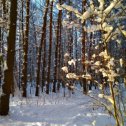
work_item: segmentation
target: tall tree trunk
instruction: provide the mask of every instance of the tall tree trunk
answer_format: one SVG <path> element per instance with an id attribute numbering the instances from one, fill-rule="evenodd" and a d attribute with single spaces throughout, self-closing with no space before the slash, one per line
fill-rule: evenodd
<path id="1" fill-rule="evenodd" d="M 2 78 L 2 34 L 1 36 L 2 32 L 2 29 L 0 27 L 0 86 L 1 88 Z"/>
<path id="2" fill-rule="evenodd" d="M 20 12 L 21 18 L 20 22 L 21 20 L 20 24 L 21 22 L 20 31 L 21 29 L 19 39 L 20 44 L 18 45 L 20 45 L 19 48 L 20 48 L 19 53 L 19 74 L 18 77 L 19 75 L 18 80 L 19 78 L 18 83 L 19 89 L 23 88 L 22 87 L 22 73 L 23 75 L 22 71 L 23 67 L 22 69 L 23 63 L 23 54 L 22 49 L 24 42 L 24 1 L 22 0 L 21 3 L 21 11 Z M 23 50 L 24 52 L 24 47 Z"/>
<path id="3" fill-rule="evenodd" d="M 68 30 L 68 45 L 69 43 L 68 47 L 68 51 L 70 55 L 71 58 L 73 58 L 73 27 L 69 29 Z M 70 12 L 69 20 L 71 24 L 72 18 L 72 12 Z M 73 1 L 69 0 L 69 5 L 72 6 L 72 2 Z M 70 72 L 72 72 L 72 67 L 70 67 Z"/>
<path id="4" fill-rule="evenodd" d="M 85 53 L 86 47 L 85 48 L 86 43 L 85 45 L 86 37 L 86 32 L 82 29 L 82 62 L 83 68 L 83 72 L 86 73 L 85 64 L 85 55 L 86 51 Z M 83 93 L 86 94 L 87 94 L 87 83 L 85 78 L 82 79 L 83 87 Z M 82 11 L 84 12 L 85 11 L 86 1 L 87 0 L 83 0 L 82 3 Z M 82 25 L 82 27 L 85 25 L 85 21 Z"/>
<path id="5" fill-rule="evenodd" d="M 3 94 L 5 95 L 0 96 L 0 115 L 7 115 L 9 111 L 9 99 L 11 91 L 11 88 L 13 84 L 14 86 L 13 73 L 14 65 L 15 57 L 14 59 L 15 55 L 15 49 L 16 33 L 16 29 L 17 13 L 17 0 L 11 0 L 10 3 L 11 1 L 10 16 L 10 25 L 9 34 L 7 40 L 8 44 L 7 59 L 7 64 L 8 70 L 7 68 L 4 72 L 4 83 L 2 87 L 3 91 Z"/>
<path id="6" fill-rule="evenodd" d="M 42 31 L 41 40 L 40 46 L 38 50 L 37 61 L 37 70 L 36 74 L 37 72 L 36 85 L 36 90 L 35 95 L 38 96 L 39 96 L 39 92 L 40 80 L 40 73 L 41 59 L 42 49 L 44 42 L 46 31 L 47 17 L 49 2 L 49 0 L 46 0 L 46 4 L 45 13 L 43 19 L 44 20 L 43 23 Z"/>
<path id="7" fill-rule="evenodd" d="M 22 96 L 25 97 L 27 96 L 27 90 L 26 92 L 27 84 L 27 72 L 28 58 L 28 44 L 29 30 L 29 18 L 30 4 L 30 0 L 26 0 L 26 25 L 25 36 L 23 46 L 24 54 L 24 58 L 23 56 L 24 60 L 23 62 L 22 77 Z"/>
<path id="8" fill-rule="evenodd" d="M 50 80 L 51 66 L 51 58 L 52 54 L 51 56 L 52 50 L 52 28 L 53 14 L 53 0 L 50 5 L 50 25 L 49 32 L 50 30 L 49 37 L 49 51 L 48 56 L 49 54 L 48 58 L 49 56 L 48 61 L 48 68 L 47 81 L 46 89 L 46 93 L 49 94 L 49 86 Z"/>
<path id="9" fill-rule="evenodd" d="M 55 48 L 56 46 L 55 53 L 55 59 L 54 72 L 54 78 L 53 87 L 52 91 L 56 93 L 56 83 L 58 79 L 58 55 L 59 41 L 59 35 L 60 31 L 59 30 L 60 24 L 60 20 L 61 16 L 59 15 L 61 15 L 59 10 L 58 14 L 57 25 L 56 38 L 56 44 Z M 61 3 L 61 0 L 58 2 Z"/>
<path id="10" fill-rule="evenodd" d="M 62 10 L 59 10 L 60 15 L 59 13 L 60 17 L 59 18 L 59 39 L 58 52 L 58 77 L 57 90 L 58 92 L 60 90 L 60 86 L 61 76 L 61 59 L 62 61 L 61 56 L 61 52 L 62 54 L 61 50 L 62 46 L 61 48 L 62 40 L 62 36 L 61 38 L 62 30 Z M 61 1 L 59 1 L 61 5 L 62 3 L 62 1 L 60 0 Z"/>
<path id="11" fill-rule="evenodd" d="M 38 49 L 37 42 L 37 38 L 36 29 L 35 22 L 33 16 L 32 17 L 33 28 L 34 34 L 34 42 L 36 46 L 35 50 L 33 46 L 33 50 L 34 50 L 32 55 L 34 55 L 34 58 L 32 59 L 33 61 L 32 60 L 33 64 L 33 66 L 32 64 L 34 74 L 32 75 L 33 77 L 34 82 L 36 78 L 35 76 L 37 74 L 35 73 L 36 71 L 35 72 L 36 68 L 37 67 L 35 67 L 37 63 L 36 57 Z"/>
<path id="12" fill-rule="evenodd" d="M 21 5 L 21 25 L 22 37 L 22 42 L 24 45 L 24 1 L 22 0 Z"/>
<path id="13" fill-rule="evenodd" d="M 19 56 L 18 67 L 18 73 L 19 71 L 18 78 L 18 85 L 20 91 L 21 85 L 21 53 L 22 55 L 21 51 L 22 39 L 21 38 L 22 36 L 20 32 L 19 39 L 19 49 L 20 47 L 18 54 L 19 52 Z M 20 31 L 20 30 L 19 29 L 19 31 Z"/>
<path id="14" fill-rule="evenodd" d="M 44 90 L 45 83 L 46 77 L 46 69 L 45 71 L 46 67 L 46 50 L 47 52 L 46 48 L 47 44 L 46 43 L 46 34 L 45 34 L 43 42 L 43 47 L 44 45 L 43 50 L 43 59 L 42 72 L 42 93 Z M 46 30 L 45 31 L 46 33 Z"/>
<path id="15" fill-rule="evenodd" d="M 47 34 L 46 30 L 47 32 L 47 27 L 45 24 L 45 32 L 44 30 L 45 33 L 43 37 L 43 52 L 42 61 L 43 59 L 42 68 L 42 93 L 44 90 L 45 83 L 46 85 L 48 84 L 44 82 L 46 81 L 46 75 L 47 77 L 46 73 L 46 69 L 47 65 L 46 66 L 47 62 L 46 64 L 47 60 L 46 57 L 47 49 L 46 51 L 47 43 L 46 38 Z M 49 9 L 49 4 L 48 6 L 48 11 Z M 46 22 L 46 24 L 47 24 L 47 23 Z"/>
<path id="16" fill-rule="evenodd" d="M 91 31 L 90 36 L 89 48 L 88 51 L 89 49 L 88 54 L 88 60 L 91 61 L 91 57 L 93 53 L 92 50 L 93 52 L 92 48 L 93 44 L 92 46 L 93 42 L 93 31 L 92 33 Z M 92 88 L 92 85 L 93 81 L 91 79 L 89 86 L 89 90 L 93 89 Z M 92 71 L 90 66 L 87 68 L 89 73 L 90 73 L 91 75 Z M 93 18 L 90 19 L 91 27 L 93 24 Z"/>
<path id="17" fill-rule="evenodd" d="M 77 39 L 78 37 L 77 32 L 77 28 L 75 28 L 75 47 L 76 53 L 75 51 L 76 62 L 77 60 L 78 58 L 78 50 L 77 45 L 78 47 Z M 78 62 L 77 62 L 76 63 L 76 69 L 75 67 L 76 71 L 76 74 L 78 74 Z"/>

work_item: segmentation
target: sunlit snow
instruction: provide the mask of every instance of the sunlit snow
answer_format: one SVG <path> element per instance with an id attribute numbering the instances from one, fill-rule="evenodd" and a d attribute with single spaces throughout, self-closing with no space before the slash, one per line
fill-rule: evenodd
<path id="1" fill-rule="evenodd" d="M 31 96 L 25 99 L 19 98 L 11 98 L 11 103 L 10 112 L 9 116 L 5 117 L 0 117 L 0 126 L 94 126 L 92 125 L 101 126 L 114 126 L 114 122 L 113 118 L 104 111 L 104 108 L 99 107 L 94 104 L 95 103 L 92 99 L 87 96 L 84 96 L 81 92 L 77 91 L 69 97 L 69 92 L 68 92 L 66 97 L 63 97 L 62 94 L 51 94 L 50 96 L 46 95 L 43 95 L 37 98 L 38 97 L 31 97 Z"/>

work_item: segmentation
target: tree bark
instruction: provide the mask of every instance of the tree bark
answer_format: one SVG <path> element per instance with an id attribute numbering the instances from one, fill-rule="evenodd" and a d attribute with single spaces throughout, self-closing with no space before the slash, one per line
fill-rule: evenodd
<path id="1" fill-rule="evenodd" d="M 49 0 L 46 0 L 46 4 L 45 13 L 43 19 L 44 21 L 43 22 L 42 33 L 41 38 L 41 42 L 38 50 L 37 63 L 37 70 L 36 74 L 37 72 L 36 85 L 36 89 L 35 96 L 39 96 L 39 92 L 40 82 L 40 73 L 41 59 L 42 49 L 44 42 L 46 31 L 47 17 L 49 2 Z M 43 86 L 42 89 L 43 91 Z"/>
<path id="2" fill-rule="evenodd" d="M 58 92 L 60 89 L 61 75 L 61 61 L 62 63 L 61 59 L 61 55 L 62 51 L 61 53 L 62 47 L 61 48 L 62 42 L 62 36 L 61 38 L 62 34 L 62 10 L 59 10 L 60 15 L 59 13 L 60 17 L 59 18 L 59 39 L 58 52 L 58 77 L 57 90 Z M 59 1 L 61 5 L 62 3 L 62 1 L 60 0 L 61 1 Z"/>
<path id="3" fill-rule="evenodd" d="M 51 60 L 52 46 L 52 28 L 53 14 L 53 0 L 50 5 L 50 25 L 49 32 L 50 30 L 49 37 L 49 49 L 48 58 L 49 56 L 48 61 L 48 68 L 47 81 L 46 89 L 46 93 L 49 94 L 49 88 L 50 78 L 50 74 L 51 70 L 50 72 L 51 68 Z"/>
<path id="4" fill-rule="evenodd" d="M 24 54 L 24 58 L 23 56 L 24 60 L 23 62 L 22 77 L 22 95 L 23 97 L 27 97 L 27 90 L 26 92 L 27 84 L 27 72 L 28 58 L 28 44 L 29 30 L 29 18 L 30 4 L 30 0 L 27 0 L 26 3 L 26 25 L 25 36 L 23 46 Z"/>
<path id="5" fill-rule="evenodd" d="M 56 84 L 58 80 L 58 55 L 59 41 L 59 36 L 60 30 L 59 32 L 60 22 L 60 10 L 58 13 L 57 25 L 56 38 L 56 44 L 55 48 L 56 46 L 55 51 L 55 60 L 54 73 L 54 78 L 53 87 L 52 91 L 55 93 L 56 93 Z"/>
<path id="6" fill-rule="evenodd" d="M 0 86 L 1 88 L 2 78 L 2 37 L 1 32 L 2 34 L 2 29 L 0 27 Z"/>
<path id="7" fill-rule="evenodd" d="M 86 51 L 85 53 L 86 49 L 85 45 L 87 45 L 85 43 L 86 39 L 85 41 L 86 37 L 86 32 L 82 29 L 82 61 L 83 69 L 83 73 L 86 73 L 85 69 L 86 71 L 85 66 L 85 55 Z M 85 78 L 82 79 L 83 89 L 83 94 L 87 94 L 87 83 Z M 86 1 L 87 0 L 83 0 L 82 3 L 82 11 L 84 12 L 85 11 Z M 85 21 L 82 25 L 82 27 L 85 25 Z"/>
<path id="8" fill-rule="evenodd" d="M 13 84 L 14 86 L 13 73 L 14 65 L 15 57 L 14 59 L 15 55 L 15 49 L 16 33 L 16 29 L 17 13 L 17 0 L 11 0 L 10 3 L 11 1 L 10 16 L 10 25 L 9 34 L 7 40 L 8 47 L 7 54 L 7 64 L 8 70 L 7 68 L 4 72 L 4 83 L 2 87 L 3 91 L 3 95 L 0 96 L 0 115 L 8 115 L 9 109 L 9 99 L 11 91 L 11 88 Z"/>
<path id="9" fill-rule="evenodd" d="M 77 32 L 77 28 L 75 28 L 75 45 L 76 53 L 75 51 L 76 59 L 77 61 L 78 57 L 78 44 L 77 41 L 78 43 L 77 39 L 78 37 Z M 75 67 L 76 71 L 76 74 L 78 74 L 78 62 L 76 62 L 76 69 Z"/>

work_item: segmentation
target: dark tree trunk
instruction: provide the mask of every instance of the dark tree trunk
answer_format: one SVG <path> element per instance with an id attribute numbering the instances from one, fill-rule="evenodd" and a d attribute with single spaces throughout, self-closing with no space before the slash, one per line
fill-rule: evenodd
<path id="1" fill-rule="evenodd" d="M 60 29 L 60 22 L 61 14 L 61 10 L 59 10 L 58 14 L 57 25 L 56 38 L 56 44 L 55 48 L 56 46 L 55 53 L 55 60 L 54 73 L 54 77 L 53 88 L 52 90 L 55 94 L 56 92 L 56 83 L 58 80 L 58 57 L 59 43 L 60 31 L 59 27 Z M 59 0 L 59 3 L 61 3 L 61 0 Z"/>
<path id="2" fill-rule="evenodd" d="M 71 58 L 73 58 L 73 27 L 69 29 L 68 30 L 68 51 L 70 55 Z M 73 16 L 71 11 L 70 13 L 69 19 L 70 23 L 72 20 L 72 16 Z M 72 6 L 72 2 L 73 1 L 69 0 L 69 5 Z M 72 67 L 70 65 L 70 72 L 72 72 Z"/>
<path id="3" fill-rule="evenodd" d="M 77 40 L 78 36 L 77 33 L 77 29 L 75 29 L 75 45 L 76 53 L 75 51 L 76 57 L 76 61 L 78 58 L 78 50 L 77 45 L 78 47 Z M 78 74 L 78 62 L 76 62 L 76 69 L 75 67 L 76 71 L 76 74 Z"/>
<path id="4" fill-rule="evenodd" d="M 48 56 L 49 54 L 48 58 L 49 56 L 48 61 L 48 68 L 47 81 L 46 89 L 46 93 L 49 94 L 49 88 L 50 78 L 50 74 L 51 70 L 50 72 L 51 68 L 51 60 L 52 46 L 52 26 L 53 16 L 53 12 L 52 14 L 53 10 L 53 0 L 50 5 L 50 27 L 49 32 L 50 30 L 49 41 L 49 51 Z"/>
<path id="5" fill-rule="evenodd" d="M 1 88 L 2 78 L 2 34 L 1 36 L 2 32 L 2 29 L 0 27 L 0 86 Z"/>
<path id="6" fill-rule="evenodd" d="M 92 46 L 93 42 L 93 32 L 91 32 L 90 35 L 89 50 L 88 53 L 89 57 L 88 55 L 88 60 L 91 61 L 91 57 L 93 53 L 92 50 L 93 52 L 92 48 L 93 44 Z M 92 88 L 93 81 L 91 79 L 89 86 L 89 90 L 93 89 Z M 90 65 L 88 68 L 88 71 L 91 75 L 92 73 L 92 71 Z M 90 19 L 91 25 L 93 25 L 93 18 Z"/>
<path id="7" fill-rule="evenodd" d="M 14 86 L 13 73 L 14 65 L 15 57 L 14 59 L 15 55 L 15 47 L 16 33 L 16 29 L 17 13 L 17 0 L 11 0 L 10 16 L 10 25 L 9 34 L 7 40 L 8 44 L 7 42 L 8 46 L 7 57 L 7 64 L 8 70 L 7 68 L 4 72 L 4 83 L 2 87 L 3 91 L 3 95 L 0 96 L 0 115 L 7 115 L 9 111 L 9 99 L 11 91 L 11 88 L 13 84 Z"/>
<path id="8" fill-rule="evenodd" d="M 59 39 L 58 52 L 58 77 L 57 90 L 58 92 L 60 90 L 61 76 L 61 55 L 62 51 L 61 53 L 62 46 L 61 48 L 62 40 L 62 36 L 61 38 L 62 30 L 62 10 L 59 10 L 60 15 L 59 20 Z M 61 1 L 59 1 L 61 5 L 62 3 L 62 1 L 60 0 Z"/>
<path id="9" fill-rule="evenodd" d="M 22 0 L 21 3 L 21 29 L 20 38 L 21 36 L 20 41 L 20 46 L 22 47 L 24 43 L 24 1 Z M 23 88 L 22 85 L 22 73 L 23 75 L 22 71 L 23 67 L 22 69 L 23 63 L 22 58 L 23 60 L 22 55 L 22 50 L 20 50 L 19 53 L 19 59 L 20 59 L 19 63 L 20 61 L 19 66 L 19 89 L 22 87 Z M 23 89 L 22 89 L 22 90 L 23 90 Z"/>
<path id="10" fill-rule="evenodd" d="M 44 90 L 45 83 L 46 77 L 46 69 L 45 71 L 46 67 L 46 50 L 47 52 L 46 48 L 47 44 L 46 43 L 46 34 L 45 34 L 44 38 L 43 42 L 44 40 L 43 44 L 44 48 L 43 46 L 43 59 L 42 72 L 42 93 Z M 45 32 L 46 32 L 46 31 L 45 30 Z"/>
<path id="11" fill-rule="evenodd" d="M 85 55 L 86 51 L 85 53 L 86 47 L 85 48 L 86 43 L 85 45 L 86 39 L 86 33 L 82 28 L 82 61 L 83 69 L 83 73 L 86 73 L 85 68 Z M 87 94 L 87 83 L 85 78 L 82 79 L 83 87 L 83 93 L 86 94 Z M 86 1 L 87 0 L 83 0 L 82 3 L 82 11 L 84 12 L 85 11 Z M 84 26 L 85 25 L 85 21 L 82 25 Z"/>
<path id="12" fill-rule="evenodd" d="M 22 37 L 22 42 L 24 45 L 24 1 L 22 0 L 21 7 L 21 25 Z"/>
<path id="13" fill-rule="evenodd" d="M 30 0 L 27 0 L 26 3 L 26 25 L 25 36 L 23 45 L 24 55 L 23 59 L 24 58 L 23 64 L 22 75 L 22 95 L 23 97 L 27 97 L 27 90 L 26 92 L 27 84 L 27 72 L 28 58 L 28 44 L 29 30 L 29 16 L 30 4 Z"/>
<path id="14" fill-rule="evenodd" d="M 44 44 L 44 42 L 46 31 L 47 17 L 49 2 L 49 0 L 46 0 L 46 8 L 45 13 L 43 19 L 44 20 L 43 23 L 42 31 L 41 40 L 40 46 L 38 50 L 37 63 L 37 70 L 36 74 L 37 72 L 36 85 L 36 90 L 35 95 L 38 96 L 39 96 L 39 92 L 40 80 L 40 72 L 41 60 L 42 48 Z"/>
<path id="15" fill-rule="evenodd" d="M 19 57 L 18 68 L 19 66 L 18 71 L 19 71 L 18 78 L 18 87 L 20 91 L 21 85 L 21 56 L 22 52 L 21 54 L 21 49 L 19 49 L 19 53 L 18 51 L 19 55 Z M 21 47 L 22 43 L 20 42 L 22 42 L 21 38 L 21 34 L 20 32 L 19 41 L 19 48 L 22 48 Z"/>

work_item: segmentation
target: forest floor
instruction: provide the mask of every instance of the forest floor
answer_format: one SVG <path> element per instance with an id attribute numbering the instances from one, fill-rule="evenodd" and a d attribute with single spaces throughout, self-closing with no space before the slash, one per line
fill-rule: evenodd
<path id="1" fill-rule="evenodd" d="M 67 97 L 63 97 L 63 94 L 59 94 L 43 95 L 39 97 L 34 97 L 30 96 L 26 99 L 21 98 L 17 97 L 11 98 L 10 102 L 10 112 L 8 116 L 6 117 L 0 117 L 0 126 L 114 126 L 114 119 L 109 115 L 107 113 L 103 107 L 96 106 L 96 102 L 87 96 L 83 95 L 81 92 L 77 91 L 69 97 L 69 93 L 65 96 Z"/>

